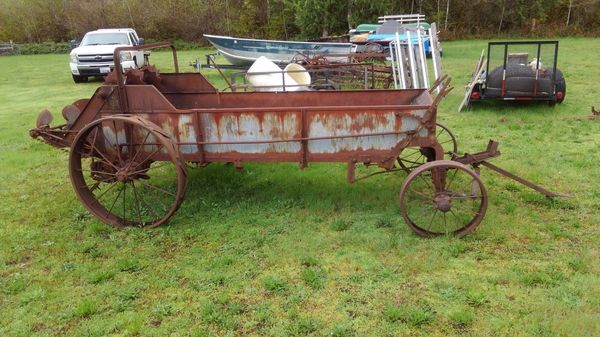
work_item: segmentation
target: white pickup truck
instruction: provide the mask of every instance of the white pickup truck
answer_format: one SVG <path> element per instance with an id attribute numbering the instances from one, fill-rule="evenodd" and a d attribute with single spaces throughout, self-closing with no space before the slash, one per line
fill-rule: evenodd
<path id="1" fill-rule="evenodd" d="M 70 67 L 73 79 L 75 83 L 86 82 L 89 76 L 104 76 L 114 69 L 114 63 L 113 56 L 115 48 L 120 47 L 141 45 L 145 42 L 143 38 L 139 38 L 135 30 L 127 28 L 119 29 L 100 29 L 86 33 L 80 44 L 70 52 Z M 143 66 L 147 61 L 148 56 L 147 52 L 141 51 L 127 51 L 121 53 L 121 64 L 124 70 Z"/>

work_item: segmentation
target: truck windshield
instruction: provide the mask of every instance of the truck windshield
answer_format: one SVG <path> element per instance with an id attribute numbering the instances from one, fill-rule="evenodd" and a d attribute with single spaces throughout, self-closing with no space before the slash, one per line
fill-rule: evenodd
<path id="1" fill-rule="evenodd" d="M 86 34 L 83 39 L 80 45 L 82 46 L 95 45 L 104 45 L 119 44 L 128 45 L 130 44 L 126 33 L 104 33 L 102 34 Z"/>

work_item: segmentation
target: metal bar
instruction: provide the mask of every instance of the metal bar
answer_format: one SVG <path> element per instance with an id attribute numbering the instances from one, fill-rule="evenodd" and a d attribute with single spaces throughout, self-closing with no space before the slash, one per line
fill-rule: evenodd
<path id="1" fill-rule="evenodd" d="M 534 86 L 534 96 L 537 96 L 538 92 L 538 87 L 539 73 L 540 55 L 541 46 L 539 43 L 537 46 L 536 69 L 536 74 Z"/>
<path id="2" fill-rule="evenodd" d="M 421 73 L 423 81 L 423 85 L 422 88 L 428 88 L 429 86 L 428 72 L 426 60 L 426 56 L 424 48 L 424 42 L 421 36 L 421 29 L 417 27 L 417 35 L 419 47 L 421 62 Z M 430 41 L 431 43 L 431 38 Z"/>
<path id="3" fill-rule="evenodd" d="M 398 85 L 397 81 L 395 59 L 397 54 L 396 51 L 396 44 L 394 41 L 390 43 L 390 54 L 392 70 L 392 74 L 393 78 L 394 86 L 395 89 L 398 89 Z M 398 34 L 396 31 L 396 40 L 398 40 Z"/>
<path id="4" fill-rule="evenodd" d="M 121 64 L 120 55 L 121 51 L 131 51 L 148 50 L 152 49 L 170 47 L 172 51 L 175 70 L 176 73 L 179 73 L 179 70 L 175 46 L 171 43 L 162 42 L 153 44 L 133 46 L 121 47 L 116 47 L 113 53 L 113 58 L 115 65 L 114 69 L 116 73 L 118 82 L 119 102 L 120 108 L 122 113 L 129 113 L 129 108 L 126 90 L 125 85 L 123 69 Z"/>
<path id="5" fill-rule="evenodd" d="M 391 110 L 395 111 L 402 110 L 408 111 L 429 109 L 430 105 L 374 105 L 364 106 L 324 106 L 320 107 L 316 106 L 294 107 L 295 108 L 302 108 L 308 111 L 337 111 L 341 110 L 350 111 L 359 111 L 363 112 L 374 109 L 381 110 Z M 189 114 L 197 111 L 201 113 L 224 113 L 247 112 L 259 113 L 266 112 L 280 112 L 284 109 L 288 109 L 292 107 L 261 107 L 259 112 L 255 106 L 251 108 L 204 108 L 184 110 L 154 110 L 155 113 L 182 114 Z M 104 111 L 116 114 L 120 114 L 120 110 L 104 110 Z M 243 95 L 246 93 L 221 93 L 220 95 L 236 94 Z M 146 113 L 148 111 L 140 110 L 138 111 L 132 111 L 132 113 Z"/>
<path id="6" fill-rule="evenodd" d="M 233 91 L 233 87 L 232 84 L 227 78 L 221 70 L 219 66 L 215 63 L 214 64 L 214 60 L 211 58 L 210 60 L 213 62 L 214 68 L 215 69 L 218 71 L 221 76 L 225 81 L 230 89 Z"/>
<path id="7" fill-rule="evenodd" d="M 308 127 L 309 127 L 308 123 L 306 110 L 302 108 L 301 113 L 301 139 L 302 137 L 301 146 L 301 152 L 300 167 L 303 168 L 307 167 L 308 163 Z"/>
<path id="8" fill-rule="evenodd" d="M 396 33 L 396 44 L 397 54 L 396 52 L 397 60 L 397 64 L 399 72 L 401 83 L 401 89 L 406 89 L 406 80 L 404 70 L 404 60 L 402 54 L 402 46 L 399 37 L 398 33 Z"/>
<path id="9" fill-rule="evenodd" d="M 549 41 L 520 41 L 500 42 L 495 41 L 493 42 L 489 42 L 488 45 L 512 45 L 521 44 L 525 45 L 538 44 L 558 44 L 558 40 L 551 40 Z"/>
<path id="10" fill-rule="evenodd" d="M 413 87 L 415 89 L 419 88 L 417 80 L 417 78 L 415 75 L 416 70 L 413 46 L 410 31 L 406 31 L 407 37 L 408 49 L 411 75 Z"/>
<path id="11" fill-rule="evenodd" d="M 489 74 L 489 64 L 491 57 L 490 50 L 491 52 L 491 43 L 488 43 L 487 59 L 486 62 L 486 74 Z M 486 76 L 485 82 L 485 86 L 487 89 L 488 84 L 489 76 Z"/>
<path id="12" fill-rule="evenodd" d="M 556 82 L 556 72 L 558 53 L 558 41 L 554 41 L 555 50 L 554 54 L 553 71 L 553 79 L 554 89 L 556 86 L 555 87 Z M 555 95 L 555 92 L 554 93 Z"/>
<path id="13" fill-rule="evenodd" d="M 371 63 L 371 89 L 375 89 L 375 76 L 374 63 Z"/>
<path id="14" fill-rule="evenodd" d="M 508 53 L 508 44 L 506 44 L 504 50 L 503 72 L 503 74 L 501 86 L 501 96 L 504 97 L 505 95 L 505 86 L 506 72 L 506 68 Z"/>
<path id="15" fill-rule="evenodd" d="M 428 31 L 429 32 L 430 42 L 431 55 L 433 66 L 435 82 L 439 79 L 440 75 L 440 71 L 438 71 L 438 64 L 439 60 L 438 60 L 437 39 L 437 33 L 435 29 L 435 22 Z M 435 36 L 433 35 L 436 34 Z"/>
<path id="16" fill-rule="evenodd" d="M 240 141 L 211 142 L 177 142 L 177 145 L 234 145 L 257 144 L 262 144 L 283 143 L 308 141 L 323 140 L 336 139 L 355 138 L 390 135 L 411 134 L 417 131 L 413 130 L 408 131 L 396 131 L 373 133 L 364 134 L 348 135 L 325 136 L 321 137 L 304 137 L 287 139 L 275 140 Z"/>
<path id="17" fill-rule="evenodd" d="M 196 139 L 202 140 L 204 137 L 203 128 L 200 116 L 199 117 L 199 112 L 195 112 L 193 115 L 194 120 L 193 121 L 195 125 L 197 131 L 196 133 L 198 138 Z M 198 144 L 198 146 L 200 154 L 200 163 L 203 163 L 202 164 L 206 162 L 205 157 L 205 152 L 204 145 L 202 144 Z"/>
<path id="18" fill-rule="evenodd" d="M 525 179 L 515 175 L 505 170 L 486 161 L 483 161 L 479 163 L 497 172 L 526 186 L 543 194 L 548 197 L 566 197 L 566 195 L 559 194 L 548 190 L 544 188 Z"/>

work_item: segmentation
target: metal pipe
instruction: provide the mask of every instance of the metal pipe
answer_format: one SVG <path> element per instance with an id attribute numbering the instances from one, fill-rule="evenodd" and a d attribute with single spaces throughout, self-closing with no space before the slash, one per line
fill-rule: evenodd
<path id="1" fill-rule="evenodd" d="M 415 63 L 413 46 L 410 31 L 407 31 L 406 34 L 407 35 L 408 49 L 411 75 L 413 87 L 415 89 L 419 88 L 418 81 L 417 83 L 417 78 L 415 75 L 416 69 Z"/>
<path id="2" fill-rule="evenodd" d="M 429 86 L 428 72 L 426 60 L 426 56 L 424 48 L 424 42 L 421 36 L 421 30 L 422 29 L 418 28 L 417 33 L 419 48 L 421 55 L 421 62 L 422 70 L 421 74 L 423 79 L 423 84 L 422 88 L 428 88 Z M 430 41 L 431 43 L 431 39 L 430 37 Z"/>

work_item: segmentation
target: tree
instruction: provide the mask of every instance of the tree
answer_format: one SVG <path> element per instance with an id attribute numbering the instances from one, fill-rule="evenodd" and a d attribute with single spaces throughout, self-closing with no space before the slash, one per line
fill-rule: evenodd
<path id="1" fill-rule="evenodd" d="M 297 0 L 295 10 L 296 12 L 295 21 L 300 30 L 302 37 L 310 39 L 321 37 L 326 37 L 332 34 L 342 34 L 346 32 L 347 23 L 343 18 L 347 18 L 348 2 L 344 1 L 341 2 L 333 0 Z"/>

